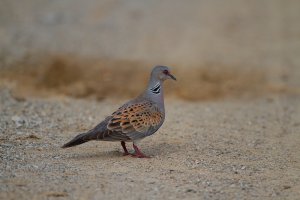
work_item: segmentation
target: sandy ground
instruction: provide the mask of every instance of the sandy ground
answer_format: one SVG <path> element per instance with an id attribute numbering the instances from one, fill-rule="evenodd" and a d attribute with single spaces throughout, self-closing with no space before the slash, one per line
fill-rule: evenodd
<path id="1" fill-rule="evenodd" d="M 300 199 L 300 85 L 299 0 L 231 0 L 223 1 L 193 0 L 187 1 L 177 0 L 152 1 L 142 0 L 90 0 L 55 1 L 42 0 L 0 0 L 0 199 L 296 199 Z M 158 64 L 172 66 L 179 81 L 175 84 L 166 83 L 167 99 L 167 115 L 165 124 L 156 134 L 142 141 L 141 148 L 152 159 L 137 159 L 122 156 L 121 148 L 118 143 L 92 142 L 68 149 L 60 149 L 61 145 L 79 133 L 90 129 L 118 107 L 124 100 L 137 94 L 143 89 L 152 66 Z"/>
<path id="2" fill-rule="evenodd" d="M 300 139 L 299 135 L 300 125 L 300 109 L 299 104 L 300 96 L 269 96 L 250 101 L 229 100 L 216 102 L 191 103 L 177 100 L 167 99 L 167 117 L 164 126 L 154 135 L 143 140 L 140 146 L 145 154 L 152 155 L 152 159 L 138 159 L 130 157 L 123 157 L 119 143 L 101 142 L 90 142 L 67 150 L 59 147 L 78 133 L 88 130 L 113 111 L 121 102 L 114 100 L 107 100 L 100 102 L 67 98 L 43 99 L 29 99 L 25 101 L 18 101 L 11 97 L 10 92 L 6 89 L 1 89 L 0 94 L 1 133 L 0 138 L 1 161 L 0 168 L 0 199 L 7 199 L 193 199 L 299 199 L 300 193 Z"/>

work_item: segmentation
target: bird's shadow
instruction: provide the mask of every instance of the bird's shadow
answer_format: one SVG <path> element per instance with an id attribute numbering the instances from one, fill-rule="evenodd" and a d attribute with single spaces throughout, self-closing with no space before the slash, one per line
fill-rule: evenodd
<path id="1" fill-rule="evenodd" d="M 95 159 L 99 158 L 104 159 L 110 159 L 114 157 L 123 157 L 123 156 L 122 152 L 116 150 L 112 151 L 103 151 L 105 152 L 97 151 L 81 153 L 74 153 L 68 156 L 68 159 L 80 160 L 91 159 Z"/>
<path id="2" fill-rule="evenodd" d="M 74 153 L 70 155 L 67 156 L 68 159 L 82 160 L 83 159 L 92 159 L 97 158 L 106 159 L 117 158 L 132 157 L 130 156 L 123 156 L 123 153 L 121 149 L 117 150 L 116 149 L 111 151 L 95 151 L 93 148 L 92 151 L 89 147 L 89 152 L 81 153 Z M 144 146 L 142 150 L 143 153 L 153 158 L 157 156 L 167 156 L 168 154 L 175 153 L 179 151 L 180 151 L 177 144 L 171 144 L 163 142 L 164 143 L 158 143 L 152 144 L 148 146 Z M 129 152 L 133 153 L 133 150 L 129 150 Z"/>

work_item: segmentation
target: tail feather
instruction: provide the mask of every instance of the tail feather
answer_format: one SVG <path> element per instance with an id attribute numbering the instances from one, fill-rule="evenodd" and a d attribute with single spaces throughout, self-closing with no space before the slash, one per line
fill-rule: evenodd
<path id="1" fill-rule="evenodd" d="M 88 137 L 84 137 L 88 134 L 87 133 L 83 133 L 78 135 L 77 136 L 67 143 L 62 146 L 62 148 L 66 148 L 82 144 L 89 141 L 90 140 L 86 138 Z"/>

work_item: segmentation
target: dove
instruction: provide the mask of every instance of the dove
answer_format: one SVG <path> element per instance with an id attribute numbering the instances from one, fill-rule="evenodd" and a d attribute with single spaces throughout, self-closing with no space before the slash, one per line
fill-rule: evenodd
<path id="1" fill-rule="evenodd" d="M 153 68 L 146 90 L 137 97 L 127 102 L 92 129 L 84 133 L 79 134 L 69 142 L 63 145 L 62 148 L 66 148 L 76 146 L 92 140 L 107 141 L 114 141 L 121 142 L 121 145 L 124 151 L 123 155 L 131 155 L 138 158 L 150 158 L 142 153 L 137 144 L 144 138 L 153 134 L 161 127 L 164 122 L 165 118 L 164 91 L 163 84 L 165 80 L 170 79 L 177 80 L 171 73 L 169 67 L 158 65 Z M 134 153 L 129 153 L 126 147 L 126 142 L 132 142 L 133 144 Z"/>

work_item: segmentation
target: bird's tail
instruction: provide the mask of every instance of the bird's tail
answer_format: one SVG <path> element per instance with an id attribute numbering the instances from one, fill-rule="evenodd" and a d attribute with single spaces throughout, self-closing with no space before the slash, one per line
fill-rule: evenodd
<path id="1" fill-rule="evenodd" d="M 89 141 L 90 139 L 87 138 L 89 137 L 86 137 L 88 133 L 84 133 L 77 135 L 77 136 L 67 143 L 62 146 L 62 148 L 66 148 L 82 144 Z"/>

